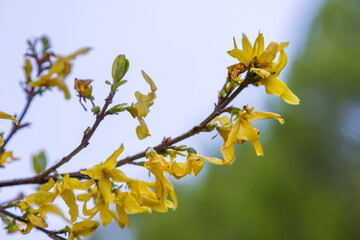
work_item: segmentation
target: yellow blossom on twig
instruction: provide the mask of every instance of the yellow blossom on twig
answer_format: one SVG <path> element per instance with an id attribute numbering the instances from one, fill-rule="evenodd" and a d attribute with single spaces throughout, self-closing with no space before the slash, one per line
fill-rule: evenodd
<path id="1" fill-rule="evenodd" d="M 96 231 L 99 225 L 99 222 L 91 220 L 84 220 L 84 221 L 73 224 L 75 225 L 70 229 L 69 234 L 69 236 L 67 240 L 73 240 L 74 238 L 78 240 L 80 240 L 80 236 L 87 237 L 91 236 L 92 234 L 92 232 Z"/>
<path id="2" fill-rule="evenodd" d="M 129 178 L 121 171 L 115 168 L 116 166 L 116 159 L 121 153 L 124 149 L 123 143 L 104 163 L 96 165 L 84 171 L 81 171 L 82 174 L 87 175 L 94 179 L 98 180 L 98 184 L 100 192 L 101 193 L 106 205 L 110 204 L 111 198 L 111 191 L 113 185 L 110 178 L 116 182 L 124 182 L 128 183 L 131 182 L 135 182 L 136 180 Z"/>
<path id="3" fill-rule="evenodd" d="M 32 82 L 28 82 L 27 84 L 32 87 L 37 87 L 39 88 L 44 87 L 48 88 L 52 87 L 57 86 L 59 90 L 63 91 L 66 99 L 70 99 L 70 94 L 68 89 L 65 83 L 65 78 L 67 77 L 71 70 L 72 65 L 72 61 L 75 57 L 79 55 L 86 54 L 91 48 L 83 48 L 70 55 L 64 57 L 59 55 L 55 55 L 56 60 L 51 66 L 47 74 L 40 76 Z"/>
<path id="4" fill-rule="evenodd" d="M 265 87 L 266 93 L 275 95 L 283 98 L 287 103 L 294 104 L 299 104 L 299 100 L 295 94 L 288 88 L 286 84 L 281 81 L 277 78 L 286 64 L 287 60 L 286 54 L 284 50 L 288 45 L 288 42 L 283 42 L 281 43 L 271 42 L 265 50 L 264 45 L 264 38 L 260 32 L 253 46 L 251 44 L 245 34 L 243 34 L 242 43 L 242 50 L 238 49 L 234 39 L 234 49 L 227 52 L 233 57 L 238 59 L 240 63 L 229 67 L 229 73 L 234 79 L 247 70 L 251 70 L 259 76 L 259 81 L 254 83 L 257 85 L 264 85 Z M 280 56 L 277 63 L 273 62 L 278 52 L 280 52 Z"/>

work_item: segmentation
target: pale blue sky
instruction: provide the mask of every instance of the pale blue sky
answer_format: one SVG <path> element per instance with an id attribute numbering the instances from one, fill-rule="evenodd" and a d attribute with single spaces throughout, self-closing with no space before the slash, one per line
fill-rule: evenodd
<path id="1" fill-rule="evenodd" d="M 226 67 L 236 62 L 225 52 L 233 47 L 232 37 L 234 36 L 240 41 L 242 32 L 246 34 L 252 42 L 260 29 L 264 34 L 266 44 L 272 41 L 291 41 L 287 50 L 290 65 L 303 46 L 309 24 L 317 12 L 322 1 L 300 0 L 289 1 L 285 0 L 239 1 L 232 0 L 218 1 L 144 1 L 42 1 L 38 0 L 30 1 L 0 1 L 0 84 L 0 110 L 13 114 L 20 112 L 25 101 L 24 96 L 18 85 L 23 78 L 22 66 L 26 39 L 46 34 L 50 37 L 55 53 L 66 55 L 84 46 L 94 47 L 89 54 L 77 58 L 72 72 L 67 81 L 72 97 L 70 101 L 65 101 L 62 93 L 57 90 L 47 93 L 42 97 L 35 100 L 25 120 L 32 123 L 31 127 L 20 131 L 8 146 L 21 161 L 7 165 L 6 169 L 1 169 L 0 179 L 31 176 L 31 156 L 41 150 L 45 149 L 51 165 L 67 154 L 78 144 L 85 128 L 93 123 L 94 119 L 90 112 L 84 112 L 73 89 L 73 81 L 74 77 L 94 79 L 93 94 L 98 105 L 102 105 L 108 89 L 104 82 L 111 79 L 111 68 L 113 59 L 119 54 L 124 53 L 130 61 L 130 69 L 125 78 L 129 82 L 121 88 L 115 99 L 115 103 L 134 102 L 134 91 L 148 92 L 149 88 L 142 78 L 140 70 L 145 70 L 158 87 L 157 98 L 146 120 L 152 136 L 142 141 L 138 140 L 135 133 L 137 122 L 127 112 L 105 119 L 85 150 L 78 154 L 71 164 L 64 165 L 59 171 L 63 172 L 88 167 L 105 160 L 122 142 L 125 146 L 123 157 L 136 153 L 159 143 L 164 136 L 176 136 L 186 131 L 199 122 L 211 112 L 219 89 L 226 78 Z M 235 100 L 234 105 L 242 106 L 248 104 L 260 110 L 272 111 L 264 106 L 265 101 L 281 101 L 272 96 L 264 96 L 263 89 L 249 88 L 241 97 Z M 210 141 L 211 135 L 203 134 L 185 142 L 202 153 L 211 147 L 217 150 L 219 141 Z M 19 193 L 20 188 L 5 188 L 0 190 L 0 203 Z M 145 175 L 145 171 L 139 171 L 137 167 L 126 166 L 121 169 L 132 177 Z M 18 235 L 7 236 L 4 231 L 0 231 L 0 239 L 19 239 Z M 0 121 L 0 130 L 5 131 L 11 124 L 5 121 Z M 33 231 L 29 236 L 45 238 L 44 234 Z M 32 191 L 31 187 L 21 191 L 28 193 Z"/>

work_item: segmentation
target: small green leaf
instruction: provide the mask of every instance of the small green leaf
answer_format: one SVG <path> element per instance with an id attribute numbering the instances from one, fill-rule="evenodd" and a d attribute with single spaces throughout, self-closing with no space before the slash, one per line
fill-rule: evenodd
<path id="1" fill-rule="evenodd" d="M 33 156 L 33 168 L 35 172 L 35 173 L 39 174 L 41 172 L 45 170 L 47 164 L 47 160 L 44 152 L 42 151 L 37 155 Z"/>
<path id="2" fill-rule="evenodd" d="M 50 41 L 49 40 L 47 36 L 43 36 L 41 39 L 41 41 L 43 45 L 43 47 L 42 54 L 45 55 L 45 54 L 51 47 Z"/>
<path id="3" fill-rule="evenodd" d="M 189 153 L 197 153 L 197 152 L 194 148 L 190 147 L 191 148 L 187 148 L 186 151 Z"/>
<path id="4" fill-rule="evenodd" d="M 124 76 L 128 70 L 129 66 L 129 62 L 126 58 L 125 55 L 122 54 L 117 56 L 113 63 L 112 70 L 113 83 L 115 84 L 119 82 Z"/>
<path id="5" fill-rule="evenodd" d="M 119 104 L 115 106 L 110 109 L 109 109 L 107 113 L 110 114 L 118 114 L 118 113 L 126 110 L 125 107 L 128 104 L 126 103 L 122 103 L 124 104 Z"/>

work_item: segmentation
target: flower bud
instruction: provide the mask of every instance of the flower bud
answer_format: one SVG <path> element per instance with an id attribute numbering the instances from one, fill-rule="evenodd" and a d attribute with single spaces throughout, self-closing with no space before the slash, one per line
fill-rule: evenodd
<path id="1" fill-rule="evenodd" d="M 128 70 L 129 66 L 129 62 L 126 58 L 125 55 L 122 54 L 117 56 L 113 63 L 112 69 L 112 73 L 113 81 L 114 85 L 122 79 Z"/>

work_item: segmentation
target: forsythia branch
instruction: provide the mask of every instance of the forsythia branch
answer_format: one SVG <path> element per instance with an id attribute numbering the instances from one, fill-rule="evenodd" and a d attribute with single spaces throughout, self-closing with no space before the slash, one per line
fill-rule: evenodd
<path id="1" fill-rule="evenodd" d="M 111 101 L 112 97 L 110 93 L 102 110 L 100 115 L 97 117 L 95 122 L 89 133 L 90 134 L 85 135 L 83 140 L 79 146 L 71 152 L 68 156 L 64 157 L 61 161 L 52 167 L 36 176 L 27 178 L 17 179 L 12 180 L 8 181 L 0 181 L 0 187 L 28 184 L 41 184 L 47 182 L 51 178 L 55 178 L 55 176 L 46 176 L 50 173 L 56 170 L 55 169 L 67 162 L 80 151 L 87 146 L 89 140 L 104 116 L 106 109 Z M 196 134 L 201 132 L 209 123 L 213 119 L 221 114 L 224 110 L 229 103 L 245 88 L 254 80 L 250 75 L 247 75 L 243 82 L 240 85 L 235 92 L 234 92 L 226 98 L 216 105 L 214 111 L 204 120 L 200 124 L 195 126 L 191 129 L 185 133 L 177 137 L 168 139 L 165 141 L 154 147 L 155 151 L 159 152 L 174 144 L 179 142 Z M 146 150 L 132 156 L 127 157 L 117 162 L 116 165 L 118 167 L 132 162 L 146 156 Z M 71 177 L 82 179 L 89 179 L 89 177 L 80 173 L 80 172 L 75 172 L 69 173 Z M 66 173 L 62 174 L 62 176 Z"/>
<path id="2" fill-rule="evenodd" d="M 276 113 L 257 111 L 247 105 L 240 108 L 228 105 L 249 85 L 264 86 L 266 93 L 281 97 L 286 103 L 299 104 L 299 99 L 284 83 L 277 78 L 287 62 L 287 56 L 284 50 L 289 43 L 271 42 L 265 50 L 263 35 L 260 32 L 253 46 L 243 33 L 242 50 L 238 49 L 234 39 L 234 48 L 228 53 L 240 62 L 228 67 L 226 80 L 218 95 L 218 100 L 213 110 L 203 121 L 186 132 L 174 138 L 165 138 L 156 146 L 117 161 L 124 148 L 123 143 L 106 160 L 89 168 L 69 173 L 57 173 L 58 168 L 69 162 L 78 153 L 88 146 L 90 140 L 102 121 L 107 116 L 127 112 L 139 122 L 135 132 L 140 140 L 151 135 L 144 120 L 156 98 L 157 88 L 151 78 L 143 70 L 141 74 L 151 89 L 148 93 L 135 92 L 136 103 L 123 103 L 110 106 L 119 87 L 127 82 L 123 78 L 130 67 L 125 55 L 118 55 L 113 63 L 112 72 L 113 82 L 105 81 L 110 87 L 110 92 L 102 108 L 96 105 L 92 93 L 91 79 L 75 79 L 74 84 L 80 104 L 86 112 L 84 104 L 89 99 L 96 118 L 92 126 L 86 129 L 79 145 L 71 152 L 54 165 L 46 169 L 46 153 L 41 152 L 33 157 L 33 167 L 37 175 L 26 178 L 0 181 L 0 187 L 30 184 L 41 184 L 36 192 L 0 205 L 0 214 L 8 232 L 20 231 L 18 224 L 27 225 L 21 232 L 26 235 L 35 227 L 54 239 L 64 239 L 57 234 L 68 234 L 68 240 L 72 240 L 90 236 L 101 223 L 91 219 L 99 213 L 103 227 L 115 220 L 120 228 L 131 227 L 127 214 L 161 212 L 177 209 L 178 201 L 173 186 L 166 175 L 170 175 L 177 180 L 189 175 L 198 175 L 206 162 L 218 165 L 231 165 L 235 159 L 234 144 L 251 143 L 258 156 L 263 156 L 263 150 L 259 139 L 260 131 L 252 126 L 252 121 L 266 119 L 277 119 L 282 125 L 284 121 L 282 116 Z M 70 72 L 74 58 L 87 53 L 91 48 L 84 48 L 66 56 L 57 55 L 50 51 L 50 41 L 45 37 L 28 42 L 30 53 L 26 54 L 24 70 L 26 78 L 26 85 L 24 89 L 27 94 L 28 101 L 19 119 L 7 113 L 0 111 L 0 119 L 10 120 L 14 123 L 9 135 L 4 141 L 0 132 L 0 166 L 18 159 L 13 156 L 11 151 L 5 151 L 5 146 L 16 132 L 29 124 L 20 124 L 35 96 L 55 87 L 62 91 L 66 99 L 70 99 L 70 93 L 64 80 Z M 174 145 L 201 132 L 216 131 L 224 140 L 221 149 L 222 159 L 200 155 L 194 148 L 183 145 Z M 117 167 L 130 164 L 145 168 L 154 176 L 154 180 L 146 181 L 130 178 Z M 48 231 L 47 213 L 54 213 L 71 224 L 58 231 Z M 66 217 L 54 201 L 61 198 L 69 209 Z M 32 79 L 32 65 L 29 57 L 33 58 L 39 68 L 36 78 Z M 15 207 L 19 208 L 23 215 L 19 217 L 6 210 Z M 37 41 L 41 41 L 43 48 L 40 52 L 36 49 Z M 82 204 L 82 217 L 79 212 L 80 201 Z M 274 61 L 278 52 L 280 54 L 278 61 Z M 145 157 L 145 161 L 135 161 Z M 88 208 L 88 201 L 93 206 Z"/>

